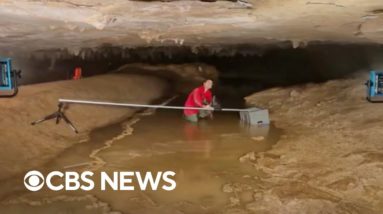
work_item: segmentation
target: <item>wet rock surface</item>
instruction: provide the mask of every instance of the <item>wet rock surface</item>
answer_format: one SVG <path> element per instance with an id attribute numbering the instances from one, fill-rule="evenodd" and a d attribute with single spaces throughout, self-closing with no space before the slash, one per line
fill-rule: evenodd
<path id="1" fill-rule="evenodd" d="M 256 197 L 255 202 L 248 204 L 246 209 L 259 213 L 381 213 L 383 209 L 382 168 L 383 161 L 381 152 L 382 148 L 381 138 L 382 132 L 381 119 L 383 113 L 377 104 L 371 104 L 365 100 L 365 86 L 362 84 L 368 73 L 361 73 L 347 79 L 330 81 L 318 84 L 308 84 L 286 88 L 275 88 L 249 96 L 245 99 L 252 104 L 270 109 L 272 119 L 277 126 L 286 130 L 286 135 L 269 151 L 258 155 L 253 162 L 255 167 L 265 173 L 261 180 L 264 185 L 261 191 L 261 197 Z"/>
<path id="2" fill-rule="evenodd" d="M 4 179 L 15 174 L 32 167 L 36 167 L 44 163 L 62 151 L 76 143 L 87 139 L 87 135 L 89 131 L 95 128 L 116 122 L 133 114 L 136 110 L 132 109 L 105 108 L 97 106 L 84 106 L 74 105 L 66 107 L 66 114 L 78 128 L 80 134 L 76 135 L 63 121 L 57 126 L 52 119 L 32 127 L 31 122 L 42 118 L 57 111 L 58 99 L 63 98 L 94 100 L 106 100 L 118 102 L 126 102 L 130 100 L 136 102 L 147 103 L 162 96 L 165 92 L 167 87 L 163 80 L 153 77 L 146 77 L 137 75 L 117 74 L 110 74 L 73 81 L 63 81 L 24 86 L 20 87 L 18 95 L 11 99 L 0 99 L 0 108 L 3 116 L 0 122 L 0 132 L 3 134 L 0 140 L 0 144 L 3 148 L 0 153 L 2 163 L 1 166 L 2 173 L 0 179 Z M 144 89 L 137 91 L 142 85 L 146 85 Z"/>

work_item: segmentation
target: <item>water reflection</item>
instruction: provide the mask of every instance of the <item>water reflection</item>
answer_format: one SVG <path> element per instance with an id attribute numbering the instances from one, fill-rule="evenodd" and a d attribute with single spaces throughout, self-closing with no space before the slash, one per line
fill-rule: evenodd
<path id="1" fill-rule="evenodd" d="M 242 122 L 240 122 L 240 125 L 242 132 L 247 134 L 251 137 L 262 137 L 266 138 L 270 135 L 269 134 L 271 128 L 270 125 L 252 125 L 252 126 L 246 123 Z"/>
<path id="2" fill-rule="evenodd" d="M 58 192 L 44 191 L 33 195 L 34 200 L 38 201 L 39 206 L 31 207 L 18 204 L 0 205 L 0 212 L 13 213 L 51 213 L 52 208 L 58 212 L 70 208 L 71 213 L 84 213 L 84 203 L 70 198 L 81 197 L 90 194 L 102 201 L 107 202 L 109 207 L 127 213 L 173 213 L 177 211 L 185 213 L 215 213 L 224 209 L 229 196 L 221 190 L 224 183 L 247 182 L 243 175 L 252 176 L 257 174 L 253 167 L 239 162 L 238 158 L 250 151 L 260 152 L 269 149 L 277 140 L 280 132 L 272 126 L 248 126 L 239 121 L 238 115 L 231 113 L 222 113 L 216 114 L 213 120 L 207 119 L 195 124 L 184 121 L 180 112 L 163 110 L 158 112 L 151 116 L 145 116 L 135 125 L 133 134 L 114 141 L 111 147 L 96 153 L 97 157 L 106 163 L 95 171 L 95 175 L 100 171 L 112 172 L 117 171 L 149 171 L 154 172 L 171 170 L 177 173 L 176 177 L 177 189 L 171 192 L 158 191 L 132 192 L 109 191 L 73 192 Z M 91 135 L 89 142 L 77 145 L 67 150 L 40 170 L 45 171 L 59 170 L 68 165 L 79 166 L 69 169 L 78 171 L 89 170 L 88 165 L 80 163 L 89 163 L 93 161 L 88 155 L 102 146 L 106 141 L 122 131 L 119 124 L 94 131 Z M 63 208 L 61 200 L 47 204 L 47 199 L 61 194 L 70 199 Z M 15 185 L 15 189 L 23 189 L 19 183 L 11 183 L 10 186 Z M 95 207 L 92 213 L 97 213 L 99 208 Z M 262 137 L 261 141 L 257 137 Z"/>

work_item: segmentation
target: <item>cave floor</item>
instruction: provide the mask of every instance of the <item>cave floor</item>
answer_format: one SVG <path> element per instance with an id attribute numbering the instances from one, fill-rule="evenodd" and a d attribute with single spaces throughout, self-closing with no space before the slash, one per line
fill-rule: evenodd
<path id="1" fill-rule="evenodd" d="M 140 112 L 123 124 L 117 124 L 94 130 L 91 134 L 88 142 L 78 144 L 69 148 L 44 166 L 44 171 L 62 170 L 77 171 L 90 170 L 97 175 L 101 170 L 110 173 L 114 171 L 128 171 L 153 172 L 170 170 L 176 172 L 177 188 L 173 191 L 167 192 L 163 190 L 155 191 L 107 191 L 96 190 L 89 192 L 80 191 L 68 192 L 55 192 L 46 190 L 35 193 L 9 191 L 0 206 L 1 213 L 100 213 L 211 213 L 224 212 L 244 206 L 253 200 L 254 189 L 259 185 L 258 181 L 261 174 L 247 161 L 249 157 L 243 155 L 252 151 L 256 153 L 268 150 L 277 142 L 281 131 L 271 126 L 254 126 L 250 127 L 240 123 L 238 115 L 231 113 L 217 113 L 214 120 L 202 120 L 197 125 L 184 121 L 180 111 L 161 110 L 157 112 Z M 16 190 L 21 189 L 19 179 L 13 179 L 5 185 Z"/>
<path id="2" fill-rule="evenodd" d="M 188 123 L 182 119 L 182 113 L 178 111 L 141 112 L 123 123 L 94 130 L 87 141 L 70 147 L 43 167 L 44 171 L 60 170 L 64 171 L 75 170 L 108 171 L 160 171 L 171 170 L 176 172 L 177 188 L 171 192 L 157 191 L 127 191 L 55 192 L 44 190 L 37 193 L 28 193 L 22 183 L 22 176 L 13 178 L 1 183 L 0 213 L 193 213 L 224 213 L 228 214 L 241 213 L 352 213 L 375 214 L 382 213 L 383 207 L 382 127 L 380 119 L 383 115 L 380 105 L 366 102 L 364 82 L 369 73 L 356 73 L 345 79 L 332 80 L 322 83 L 312 83 L 286 87 L 278 87 L 253 94 L 245 99 L 249 104 L 269 109 L 273 123 L 271 127 L 243 127 L 235 114 L 216 114 L 214 120 L 201 121 L 197 126 Z"/>
<path id="3" fill-rule="evenodd" d="M 383 183 L 382 125 L 381 120 L 383 113 L 380 103 L 371 103 L 366 100 L 366 87 L 363 83 L 368 79 L 368 72 L 359 72 L 342 79 L 333 80 L 317 84 L 311 83 L 282 88 L 275 88 L 255 94 L 246 98 L 248 103 L 256 104 L 269 109 L 277 127 L 285 130 L 278 143 L 270 150 L 253 159 L 254 166 L 265 173 L 269 184 L 268 191 L 264 192 L 262 199 L 252 205 L 254 212 L 262 207 L 272 213 L 382 213 L 383 207 Z"/>

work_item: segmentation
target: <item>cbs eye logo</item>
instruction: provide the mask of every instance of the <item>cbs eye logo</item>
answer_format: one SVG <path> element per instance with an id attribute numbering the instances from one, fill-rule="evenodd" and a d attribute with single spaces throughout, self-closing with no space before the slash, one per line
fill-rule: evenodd
<path id="1" fill-rule="evenodd" d="M 34 192 L 39 190 L 43 187 L 44 183 L 44 176 L 38 171 L 30 171 L 25 175 L 24 180 L 24 184 L 27 189 Z"/>

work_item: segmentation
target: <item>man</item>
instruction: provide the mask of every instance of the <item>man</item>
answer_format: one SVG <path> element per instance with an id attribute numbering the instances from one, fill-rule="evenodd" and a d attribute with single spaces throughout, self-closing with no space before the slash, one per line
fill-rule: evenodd
<path id="1" fill-rule="evenodd" d="M 197 110 L 185 109 L 184 112 L 185 119 L 191 122 L 198 122 L 198 117 L 203 118 L 213 113 L 210 111 L 214 109 L 211 107 L 212 99 L 212 94 L 210 90 L 211 89 L 213 85 L 213 81 L 209 79 L 204 82 L 202 86 L 199 87 L 194 89 L 189 95 L 186 101 L 184 106 L 187 107 L 198 107 L 206 109 L 207 110 Z"/>

